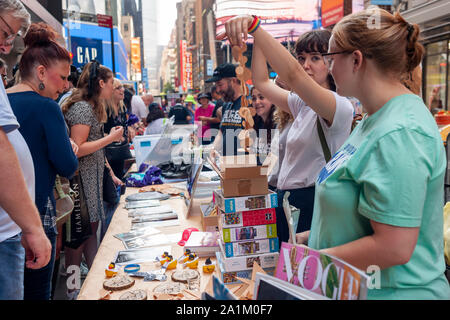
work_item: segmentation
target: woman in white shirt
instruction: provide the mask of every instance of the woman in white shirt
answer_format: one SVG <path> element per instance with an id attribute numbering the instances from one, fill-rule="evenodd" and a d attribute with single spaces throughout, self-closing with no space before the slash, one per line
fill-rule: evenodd
<path id="1" fill-rule="evenodd" d="M 326 160 L 318 131 L 319 123 L 322 128 L 327 145 L 331 155 L 336 152 L 349 135 L 353 116 L 353 107 L 349 100 L 336 94 L 334 82 L 329 72 L 328 66 L 321 54 L 327 52 L 331 32 L 327 30 L 314 30 L 301 36 L 295 46 L 297 60 L 312 79 L 321 86 L 333 92 L 336 100 L 336 111 L 334 115 L 328 116 L 318 114 L 304 101 L 295 93 L 279 87 L 269 79 L 266 59 L 256 40 L 254 44 L 252 62 L 252 79 L 255 86 L 260 92 L 282 110 L 293 114 L 294 120 L 287 134 L 284 159 L 279 168 L 277 185 L 278 193 L 278 203 L 282 203 L 285 192 L 290 191 L 289 200 L 290 204 L 300 209 L 300 216 L 297 228 L 297 233 L 310 229 L 314 204 L 315 181 L 320 171 L 326 164 Z M 289 237 L 287 224 L 283 208 L 280 204 L 277 210 L 277 230 L 280 241 L 287 241 Z"/>
<path id="2" fill-rule="evenodd" d="M 166 118 L 165 117 L 164 112 L 160 106 L 156 103 L 152 103 L 149 107 L 149 114 L 148 114 L 146 119 L 147 125 L 147 127 L 145 131 L 145 135 L 161 134 L 163 132 L 164 128 L 167 123 L 168 119 Z"/>

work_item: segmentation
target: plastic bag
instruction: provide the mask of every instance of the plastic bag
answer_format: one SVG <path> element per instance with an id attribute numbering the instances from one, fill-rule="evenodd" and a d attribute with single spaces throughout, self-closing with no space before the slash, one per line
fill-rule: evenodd
<path id="1" fill-rule="evenodd" d="M 445 258 L 447 265 L 450 265 L 450 202 L 447 202 L 445 206 L 444 207 L 444 250 Z"/>

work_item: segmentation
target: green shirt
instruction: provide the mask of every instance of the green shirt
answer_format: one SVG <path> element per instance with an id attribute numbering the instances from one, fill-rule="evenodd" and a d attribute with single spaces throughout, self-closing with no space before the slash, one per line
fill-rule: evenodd
<path id="1" fill-rule="evenodd" d="M 415 249 L 409 262 L 403 265 L 394 266 L 381 271 L 381 289 L 369 289 L 368 299 L 450 299 L 449 285 L 444 275 L 445 267 L 443 248 L 443 220 L 444 178 L 446 167 L 446 157 L 443 143 L 432 115 L 419 97 L 411 94 L 405 94 L 392 99 L 374 114 L 363 119 L 347 140 L 321 172 L 317 180 L 313 220 L 308 244 L 311 248 L 322 249 L 342 245 L 372 234 L 370 220 L 385 224 L 402 227 L 420 227 L 420 231 Z"/>

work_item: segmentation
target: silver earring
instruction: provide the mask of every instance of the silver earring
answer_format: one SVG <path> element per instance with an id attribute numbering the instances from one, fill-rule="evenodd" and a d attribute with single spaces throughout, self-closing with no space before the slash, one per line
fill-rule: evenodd
<path id="1" fill-rule="evenodd" d="M 41 90 L 41 91 L 45 89 L 45 87 L 44 83 L 40 82 L 39 84 L 39 88 L 38 86 L 39 90 Z"/>

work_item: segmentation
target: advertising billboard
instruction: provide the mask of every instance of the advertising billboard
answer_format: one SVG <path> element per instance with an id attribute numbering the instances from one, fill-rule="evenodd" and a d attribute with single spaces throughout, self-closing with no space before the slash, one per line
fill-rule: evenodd
<path id="1" fill-rule="evenodd" d="M 140 72 L 141 68 L 141 57 L 140 38 L 138 37 L 134 37 L 136 38 L 131 38 L 131 63 L 135 71 Z"/>
<path id="2" fill-rule="evenodd" d="M 187 78 L 186 69 L 187 59 L 186 55 L 187 49 L 187 41 L 185 40 L 181 40 L 180 43 L 180 67 L 181 71 L 180 74 L 181 78 L 180 81 L 180 86 L 183 92 L 187 91 Z"/>
<path id="3" fill-rule="evenodd" d="M 187 50 L 187 41 L 185 40 L 181 40 L 180 43 L 180 60 L 181 76 L 180 85 L 181 89 L 183 92 L 187 92 L 188 90 L 193 88 L 192 63 L 192 53 Z"/>
<path id="4" fill-rule="evenodd" d="M 261 22 L 264 29 L 269 32 L 272 36 L 281 40 L 289 39 L 287 40 L 296 40 L 299 36 L 305 32 L 320 27 L 320 18 L 319 14 L 320 0 L 250 0 L 246 1 L 234 0 L 217 0 L 216 12 L 217 30 L 217 34 L 222 34 L 225 30 L 224 23 L 233 16 L 245 14 L 255 15 L 261 18 Z M 252 42 L 251 36 L 248 42 Z"/>
<path id="5" fill-rule="evenodd" d="M 95 59 L 103 65 L 103 44 L 102 40 L 95 39 L 89 38 L 75 37 L 71 37 L 71 48 L 73 55 L 73 64 L 77 67 L 83 68 L 82 67 L 93 59 Z"/>
<path id="6" fill-rule="evenodd" d="M 322 26 L 325 27 L 336 24 L 336 23 L 344 17 L 344 0 L 322 0 Z"/>

